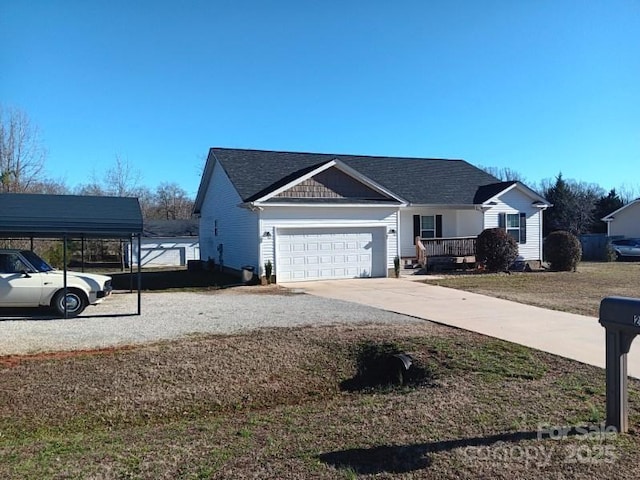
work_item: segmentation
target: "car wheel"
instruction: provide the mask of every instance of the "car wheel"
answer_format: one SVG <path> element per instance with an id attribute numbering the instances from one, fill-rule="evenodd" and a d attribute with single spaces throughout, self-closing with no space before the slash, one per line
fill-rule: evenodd
<path id="1" fill-rule="evenodd" d="M 64 316 L 65 314 L 65 302 L 66 304 L 66 312 L 68 317 L 74 317 L 83 312 L 88 303 L 86 297 L 83 292 L 76 290 L 68 289 L 65 298 L 64 290 L 58 291 L 54 297 L 52 302 L 52 306 L 59 315 Z"/>

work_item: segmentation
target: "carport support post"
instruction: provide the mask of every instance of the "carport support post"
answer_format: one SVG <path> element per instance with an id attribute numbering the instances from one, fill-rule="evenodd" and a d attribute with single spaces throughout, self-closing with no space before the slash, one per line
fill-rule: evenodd
<path id="1" fill-rule="evenodd" d="M 626 433 L 628 430 L 628 398 L 627 375 L 627 356 L 632 342 L 636 334 L 627 333 L 619 329 L 606 327 L 606 404 L 607 426 L 612 426 L 616 428 L 618 433 Z"/>
<path id="2" fill-rule="evenodd" d="M 65 234 L 63 237 L 63 292 L 64 314 L 64 318 L 66 319 L 68 318 L 67 305 L 67 288 L 68 290 L 67 283 L 67 237 Z"/>
<path id="3" fill-rule="evenodd" d="M 141 276 L 141 234 L 137 234 L 137 241 L 138 263 L 137 267 L 138 271 L 137 279 L 138 285 L 137 284 L 138 290 L 138 296 L 137 300 L 138 306 L 138 310 L 137 315 L 141 315 Z M 130 243 L 133 245 L 133 242 Z"/>

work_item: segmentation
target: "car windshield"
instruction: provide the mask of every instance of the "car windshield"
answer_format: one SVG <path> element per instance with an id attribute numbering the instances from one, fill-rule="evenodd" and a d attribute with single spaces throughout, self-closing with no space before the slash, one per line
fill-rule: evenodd
<path id="1" fill-rule="evenodd" d="M 34 267 L 40 272 L 47 272 L 55 269 L 49 265 L 49 264 L 32 251 L 24 250 L 20 252 L 27 260 Z"/>

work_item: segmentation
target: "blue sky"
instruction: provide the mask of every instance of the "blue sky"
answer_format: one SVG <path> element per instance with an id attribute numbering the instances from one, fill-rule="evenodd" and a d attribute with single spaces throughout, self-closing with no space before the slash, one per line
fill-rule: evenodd
<path id="1" fill-rule="evenodd" d="M 516 169 L 532 184 L 561 172 L 567 178 L 597 183 L 606 188 L 640 184 L 640 3 L 636 0 L 528 0 L 304 1 L 139 1 L 1 0 L 0 41 L 3 47 L 0 77 L 0 103 L 23 109 L 39 127 L 48 153 L 47 174 L 74 187 L 113 165 L 117 154 L 141 172 L 143 184 L 153 188 L 162 182 L 177 182 L 192 196 L 196 193 L 205 156 L 210 146 L 374 155 L 462 158 L 473 164 Z"/>

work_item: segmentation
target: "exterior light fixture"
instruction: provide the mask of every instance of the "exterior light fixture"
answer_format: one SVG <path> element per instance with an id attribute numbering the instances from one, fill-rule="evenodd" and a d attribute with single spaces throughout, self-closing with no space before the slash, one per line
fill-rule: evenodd
<path id="1" fill-rule="evenodd" d="M 270 238 L 271 237 L 271 233 L 269 231 L 265 231 L 262 235 L 262 237 L 266 238 Z"/>

